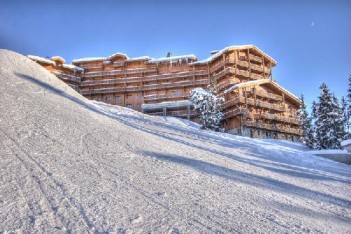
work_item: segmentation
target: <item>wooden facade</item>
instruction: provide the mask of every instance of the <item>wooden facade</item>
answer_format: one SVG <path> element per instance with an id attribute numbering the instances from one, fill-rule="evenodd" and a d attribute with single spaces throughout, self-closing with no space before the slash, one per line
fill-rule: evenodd
<path id="1" fill-rule="evenodd" d="M 193 119 L 197 116 L 188 100 L 190 91 L 196 87 L 206 88 L 210 83 L 214 84 L 219 95 L 225 99 L 222 109 L 224 116 L 224 127 L 227 132 L 257 138 L 274 138 L 296 140 L 301 135 L 300 124 L 296 116 L 300 102 L 298 98 L 272 80 L 272 68 L 277 64 L 275 60 L 253 45 L 246 46 L 231 46 L 218 51 L 213 51 L 211 56 L 204 60 L 198 61 L 195 55 L 172 56 L 156 59 L 146 56 L 134 58 L 130 58 L 125 54 L 117 53 L 107 57 L 78 59 L 73 61 L 73 67 L 83 69 L 78 72 L 74 71 L 73 76 L 79 78 L 79 82 L 73 84 L 79 87 L 76 90 L 89 99 L 127 107 L 146 113 L 157 115 L 168 115 Z M 63 66 L 64 62 L 60 65 L 57 57 L 53 57 L 50 61 L 54 61 L 54 66 L 46 65 L 37 61 L 49 70 L 56 74 L 64 81 L 73 86 L 72 80 L 63 78 L 58 75 L 70 75 Z"/>

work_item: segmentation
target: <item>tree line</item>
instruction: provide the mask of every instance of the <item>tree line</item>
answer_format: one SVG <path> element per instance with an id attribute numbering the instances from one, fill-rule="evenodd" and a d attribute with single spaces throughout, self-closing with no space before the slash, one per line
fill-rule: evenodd
<path id="1" fill-rule="evenodd" d="M 310 114 L 307 111 L 303 95 L 301 95 L 301 106 L 298 115 L 301 122 L 301 127 L 303 134 L 301 141 L 310 149 L 314 149 L 318 150 L 325 149 L 341 149 L 341 141 L 351 138 L 350 129 L 351 103 L 351 76 L 350 74 L 346 98 L 343 96 L 340 102 L 334 94 L 330 92 L 328 87 L 324 82 L 320 87 L 320 96 L 318 96 L 317 101 L 313 101 Z"/>

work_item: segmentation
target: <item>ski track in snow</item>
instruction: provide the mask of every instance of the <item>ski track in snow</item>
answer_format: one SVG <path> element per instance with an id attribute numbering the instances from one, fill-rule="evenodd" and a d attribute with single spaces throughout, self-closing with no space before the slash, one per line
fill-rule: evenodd
<path id="1" fill-rule="evenodd" d="M 247 233 L 298 232 L 351 233 L 351 171 L 349 166 L 305 153 L 305 148 L 299 144 L 285 141 L 252 139 L 200 130 L 195 123 L 180 119 L 149 116 L 125 108 L 87 100 L 36 63 L 25 57 L 10 51 L 0 50 L 0 144 L 0 231 L 31 232 L 55 232 L 180 233 L 242 232 Z"/>

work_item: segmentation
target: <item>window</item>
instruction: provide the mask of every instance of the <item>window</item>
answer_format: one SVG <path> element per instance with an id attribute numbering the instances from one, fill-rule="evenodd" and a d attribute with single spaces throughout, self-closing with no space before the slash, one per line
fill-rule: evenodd
<path id="1" fill-rule="evenodd" d="M 101 101 L 101 98 L 99 97 L 97 97 L 97 101 Z"/>
<path id="2" fill-rule="evenodd" d="M 176 91 L 171 91 L 173 97 L 174 96 L 181 96 L 181 92 L 178 90 L 174 90 Z"/>
<path id="3" fill-rule="evenodd" d="M 132 108 L 132 104 L 126 104 L 127 109 L 128 108 Z"/>
<path id="4" fill-rule="evenodd" d="M 133 95 L 127 95 L 127 99 L 129 99 L 133 98 Z"/>
<path id="5" fill-rule="evenodd" d="M 107 101 L 111 101 L 112 97 L 111 99 L 111 96 L 106 96 L 105 99 Z"/>
<path id="6" fill-rule="evenodd" d="M 121 99 L 121 96 L 115 96 L 115 100 L 118 101 Z"/>

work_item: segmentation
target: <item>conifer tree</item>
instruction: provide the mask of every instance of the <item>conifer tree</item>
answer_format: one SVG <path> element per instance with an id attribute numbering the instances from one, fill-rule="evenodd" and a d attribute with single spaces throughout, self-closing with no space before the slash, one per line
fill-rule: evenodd
<path id="1" fill-rule="evenodd" d="M 346 100 L 345 97 L 342 97 L 340 106 L 342 115 L 343 117 L 343 125 L 345 134 L 344 139 L 349 139 L 351 137 L 350 135 L 350 131 L 349 127 L 350 127 L 349 123 L 350 119 L 350 116 L 348 112 L 348 105 Z"/>
<path id="2" fill-rule="evenodd" d="M 220 106 L 223 100 L 222 99 L 217 97 L 213 94 L 212 93 L 201 88 L 194 88 L 190 93 L 190 99 L 193 104 L 194 104 L 195 108 L 200 115 L 200 120 L 203 124 L 203 128 L 208 129 L 210 129 L 216 131 L 223 131 L 222 127 L 221 126 L 221 122 L 223 118 L 223 114 L 220 110 Z"/>
<path id="3" fill-rule="evenodd" d="M 301 140 L 309 149 L 313 149 L 314 147 L 314 136 L 312 124 L 312 120 L 309 116 L 306 109 L 306 105 L 304 101 L 304 97 L 305 96 L 301 95 L 301 104 L 300 109 L 298 115 L 300 120 L 301 126 L 302 132 L 303 130 L 303 135 Z"/>
<path id="4" fill-rule="evenodd" d="M 321 93 L 319 97 L 318 96 L 319 102 L 315 106 L 313 112 L 315 119 L 316 146 L 317 149 L 336 149 L 340 148 L 340 143 L 343 136 L 342 129 L 340 126 L 342 118 L 340 118 L 340 109 L 338 105 L 337 100 L 330 92 L 326 84 L 324 83 L 320 86 Z"/>

